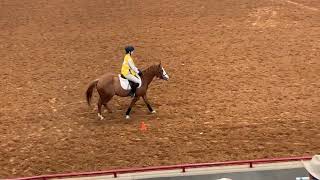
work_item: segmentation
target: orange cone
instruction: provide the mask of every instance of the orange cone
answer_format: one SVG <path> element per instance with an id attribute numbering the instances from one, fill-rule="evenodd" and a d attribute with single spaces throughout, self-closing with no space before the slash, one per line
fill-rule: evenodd
<path id="1" fill-rule="evenodd" d="M 140 130 L 142 131 L 146 131 L 147 129 L 147 128 L 146 124 L 142 121 L 141 123 Z"/>

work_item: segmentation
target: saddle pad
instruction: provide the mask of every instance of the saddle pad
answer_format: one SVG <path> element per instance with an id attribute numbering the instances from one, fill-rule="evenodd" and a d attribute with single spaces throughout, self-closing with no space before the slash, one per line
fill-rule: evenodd
<path id="1" fill-rule="evenodd" d="M 131 90 L 131 87 L 128 80 L 121 77 L 120 73 L 118 76 L 119 78 L 121 87 L 125 90 Z"/>

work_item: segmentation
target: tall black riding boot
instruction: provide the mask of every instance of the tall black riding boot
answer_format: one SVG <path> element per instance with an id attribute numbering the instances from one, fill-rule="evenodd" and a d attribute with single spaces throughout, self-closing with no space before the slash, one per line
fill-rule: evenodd
<path id="1" fill-rule="evenodd" d="M 132 98 L 135 97 L 136 90 L 138 86 L 138 85 L 139 84 L 135 83 L 130 87 L 132 88 L 130 94 L 130 95 Z"/>

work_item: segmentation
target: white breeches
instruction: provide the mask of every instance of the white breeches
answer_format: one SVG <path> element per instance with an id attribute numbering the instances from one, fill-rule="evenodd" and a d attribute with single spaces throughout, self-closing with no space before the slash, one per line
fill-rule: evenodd
<path id="1" fill-rule="evenodd" d="M 128 80 L 139 84 L 138 88 L 142 87 L 141 86 L 141 82 L 142 84 L 140 76 L 137 75 L 135 76 L 131 74 L 129 74 L 125 76 Z"/>

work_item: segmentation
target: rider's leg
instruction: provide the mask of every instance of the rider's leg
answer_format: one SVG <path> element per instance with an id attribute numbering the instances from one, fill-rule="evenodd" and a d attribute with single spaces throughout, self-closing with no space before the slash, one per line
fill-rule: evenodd
<path id="1" fill-rule="evenodd" d="M 136 83 L 132 83 L 131 86 L 131 90 L 129 94 L 132 98 L 133 96 L 134 98 L 136 90 L 138 86 L 138 84 Z"/>
<path id="2" fill-rule="evenodd" d="M 130 94 L 133 98 L 135 95 L 135 94 L 137 87 L 139 87 L 141 83 L 141 81 L 140 77 L 137 77 L 130 74 L 126 75 L 128 76 L 125 76 L 128 80 L 133 82 L 135 83 L 137 84 L 135 84 L 131 87 L 132 89 L 130 93 Z"/>

